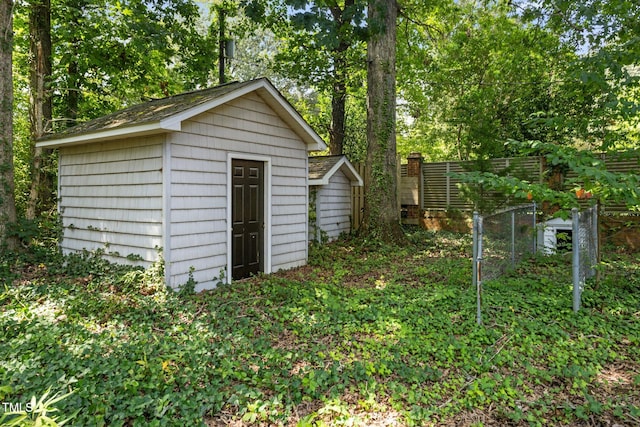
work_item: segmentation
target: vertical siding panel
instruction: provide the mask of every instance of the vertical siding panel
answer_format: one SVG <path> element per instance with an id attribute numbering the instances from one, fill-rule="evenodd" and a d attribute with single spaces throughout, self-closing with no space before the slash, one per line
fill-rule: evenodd
<path id="1" fill-rule="evenodd" d="M 350 180 L 346 177 L 342 171 L 338 171 L 329 179 L 329 185 L 319 187 L 317 202 L 320 216 L 319 226 L 326 234 L 329 240 L 334 240 L 340 236 L 340 234 L 350 232 L 351 228 L 351 185 Z"/>

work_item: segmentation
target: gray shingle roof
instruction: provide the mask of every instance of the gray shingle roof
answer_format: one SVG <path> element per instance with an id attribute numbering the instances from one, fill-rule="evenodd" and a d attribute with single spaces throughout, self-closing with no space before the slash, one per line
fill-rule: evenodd
<path id="1" fill-rule="evenodd" d="M 310 156 L 308 162 L 308 177 L 310 185 L 327 185 L 330 179 L 339 169 L 350 179 L 353 186 L 362 186 L 363 182 L 361 177 L 353 166 L 344 155 L 333 155 L 331 156 Z"/>
<path id="2" fill-rule="evenodd" d="M 182 122 L 211 109 L 249 93 L 254 92 L 268 104 L 274 111 L 302 140 L 306 144 L 309 151 L 320 151 L 326 149 L 326 145 L 322 139 L 266 77 L 244 82 L 234 82 L 207 89 L 185 93 L 160 99 L 156 99 L 130 107 L 76 126 L 65 131 L 42 138 L 37 142 L 37 146 L 53 148 L 147 135 L 169 132 L 180 131 Z"/>
<path id="3" fill-rule="evenodd" d="M 339 155 L 332 156 L 315 156 L 309 157 L 309 172 L 308 176 L 310 180 L 321 179 L 341 160 L 343 156 Z"/>
<path id="4" fill-rule="evenodd" d="M 150 101 L 129 107 L 125 109 L 79 124 L 64 131 L 44 137 L 40 140 L 45 140 L 85 134 L 104 130 L 121 128 L 146 124 L 160 121 L 198 105 L 206 103 L 254 82 L 249 80 L 248 82 L 233 82 L 211 88 L 189 92 Z"/>

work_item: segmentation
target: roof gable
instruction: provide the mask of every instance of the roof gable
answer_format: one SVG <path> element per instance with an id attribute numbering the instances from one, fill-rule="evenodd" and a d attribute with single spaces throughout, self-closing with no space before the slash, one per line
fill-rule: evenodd
<path id="1" fill-rule="evenodd" d="M 315 156 L 309 157 L 309 185 L 328 185 L 331 178 L 338 170 L 342 171 L 351 182 L 352 186 L 363 186 L 363 180 L 348 159 L 343 155 L 338 155 L 336 156 Z"/>
<path id="2" fill-rule="evenodd" d="M 153 100 L 80 124 L 62 132 L 40 139 L 36 146 L 53 148 L 70 145 L 84 144 L 114 139 L 177 131 L 181 130 L 182 122 L 252 92 L 256 92 L 292 129 L 306 143 L 308 151 L 326 150 L 326 145 L 322 139 L 273 85 L 268 79 L 262 78 L 245 82 L 234 82 L 206 89 Z"/>

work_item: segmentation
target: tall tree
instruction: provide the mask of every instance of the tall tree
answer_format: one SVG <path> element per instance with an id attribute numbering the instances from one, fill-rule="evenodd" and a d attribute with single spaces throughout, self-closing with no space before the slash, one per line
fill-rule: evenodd
<path id="1" fill-rule="evenodd" d="M 396 117 L 396 25 L 398 7 L 395 0 L 370 0 L 368 7 L 368 25 L 370 33 L 367 45 L 367 165 L 365 177 L 365 201 L 362 231 L 365 235 L 391 242 L 403 239 L 403 234 L 400 224 L 398 200 L 397 166 L 395 125 Z"/>
<path id="2" fill-rule="evenodd" d="M 364 42 L 366 35 L 366 28 L 364 24 L 364 9 L 365 3 L 361 0 L 282 0 L 274 2 L 263 2 L 245 1 L 245 12 L 254 21 L 272 30 L 283 44 L 275 57 L 274 66 L 276 71 L 288 77 L 312 86 L 331 97 L 331 119 L 328 128 L 330 154 L 343 154 L 346 134 L 348 96 L 353 88 L 361 85 L 360 77 L 364 62 Z"/>
<path id="3" fill-rule="evenodd" d="M 16 213 L 14 189 L 13 150 L 13 90 L 12 67 L 13 35 L 13 0 L 0 0 L 0 7 L 0 246 L 4 246 L 9 250 L 13 250 L 18 246 L 15 238 L 10 236 L 9 225 L 16 222 Z"/>
<path id="4" fill-rule="evenodd" d="M 51 19 L 50 0 L 32 0 L 29 5 L 30 63 L 30 106 L 29 110 L 32 163 L 30 192 L 25 215 L 27 219 L 34 219 L 38 214 L 39 209 L 50 207 L 54 205 L 52 184 L 51 163 L 50 151 L 35 146 L 36 140 L 44 135 L 51 124 L 52 116 L 52 107 L 50 87 L 51 79 Z"/>

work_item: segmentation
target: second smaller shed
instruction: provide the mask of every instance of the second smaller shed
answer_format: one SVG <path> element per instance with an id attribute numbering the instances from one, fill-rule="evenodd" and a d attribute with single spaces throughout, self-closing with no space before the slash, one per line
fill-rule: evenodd
<path id="1" fill-rule="evenodd" d="M 335 240 L 341 233 L 349 233 L 352 229 L 352 186 L 363 186 L 363 181 L 354 167 L 344 155 L 335 156 L 311 156 L 308 163 L 309 171 L 310 206 L 309 211 L 309 240 L 314 241 L 328 241 Z"/>

